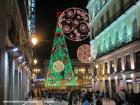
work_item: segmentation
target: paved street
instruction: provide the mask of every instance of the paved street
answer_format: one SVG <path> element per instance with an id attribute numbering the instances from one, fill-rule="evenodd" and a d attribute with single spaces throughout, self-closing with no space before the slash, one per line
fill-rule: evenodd
<path id="1" fill-rule="evenodd" d="M 105 101 L 104 100 L 103 105 L 115 105 L 115 102 L 111 101 Z"/>
<path id="2" fill-rule="evenodd" d="M 30 103 L 26 104 L 23 105 L 67 105 L 69 104 L 65 101 L 59 102 L 58 100 L 57 102 L 52 100 L 46 101 L 45 99 L 44 104 L 42 100 L 39 101 L 35 100 L 37 101 L 33 100 L 35 101 L 31 104 Z M 116 104 L 112 101 L 103 101 L 103 105 L 114 105 Z M 77 105 L 82 105 L 80 103 Z M 34 104 L 34 102 L 35 102 L 35 103 Z M 95 105 L 96 105 L 96 104 L 95 103 Z"/>

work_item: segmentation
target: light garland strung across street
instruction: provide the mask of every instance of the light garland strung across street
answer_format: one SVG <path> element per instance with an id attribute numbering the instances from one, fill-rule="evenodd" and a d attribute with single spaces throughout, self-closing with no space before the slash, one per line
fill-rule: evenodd
<path id="1" fill-rule="evenodd" d="M 77 56 L 80 62 L 81 61 L 83 63 L 90 63 L 90 59 L 89 58 L 91 57 L 90 50 L 90 45 L 86 44 L 84 44 L 80 46 L 77 51 Z"/>
<path id="2" fill-rule="evenodd" d="M 73 7 L 75 8 L 69 8 L 62 12 L 61 16 L 60 14 L 59 22 L 59 26 L 62 30 L 63 33 L 67 39 L 74 41 L 81 41 L 85 39 L 89 36 L 89 27 L 88 29 L 89 18 L 88 13 L 83 10 L 79 8 Z"/>

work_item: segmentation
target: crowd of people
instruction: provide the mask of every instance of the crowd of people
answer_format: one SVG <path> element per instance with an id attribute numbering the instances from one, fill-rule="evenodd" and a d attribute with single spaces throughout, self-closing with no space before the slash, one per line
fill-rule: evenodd
<path id="1" fill-rule="evenodd" d="M 115 95 L 114 100 L 116 104 L 117 105 L 140 105 L 140 99 L 139 101 L 140 97 L 140 90 L 139 88 L 139 92 L 135 93 L 134 93 L 133 89 L 131 89 L 127 91 L 122 87 L 121 87 L 118 93 Z"/>
<path id="2" fill-rule="evenodd" d="M 115 100 L 113 101 L 117 104 L 115 105 L 140 105 L 140 90 L 138 93 L 134 93 L 133 89 L 127 91 L 122 87 L 118 90 L 120 91 L 111 97 L 109 97 L 109 92 L 107 92 L 96 90 L 96 91 L 85 89 L 77 89 L 61 90 L 45 90 L 42 88 L 35 88 L 30 90 L 28 94 L 28 97 L 35 98 L 50 98 L 56 101 L 60 101 L 60 102 L 64 100 L 64 101 L 68 101 L 68 105 L 102 105 L 104 99 L 105 100 Z"/>

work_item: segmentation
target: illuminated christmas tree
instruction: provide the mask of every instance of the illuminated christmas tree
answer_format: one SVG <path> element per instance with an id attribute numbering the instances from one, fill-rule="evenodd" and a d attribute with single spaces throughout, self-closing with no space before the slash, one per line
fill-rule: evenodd
<path id="1" fill-rule="evenodd" d="M 60 86 L 62 85 L 62 81 L 65 81 L 65 86 L 75 86 L 75 80 L 73 72 L 72 66 L 69 55 L 64 35 L 63 35 L 61 30 L 58 26 L 58 23 L 56 29 L 55 33 L 55 37 L 54 38 L 52 50 L 49 64 L 48 69 L 47 80 L 46 78 L 45 86 Z"/>

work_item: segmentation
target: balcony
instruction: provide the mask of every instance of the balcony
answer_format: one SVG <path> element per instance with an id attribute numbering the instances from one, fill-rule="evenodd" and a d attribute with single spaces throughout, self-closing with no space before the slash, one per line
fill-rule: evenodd
<path id="1" fill-rule="evenodd" d="M 127 3 L 123 6 L 119 9 L 121 10 L 119 10 L 115 13 L 114 14 L 111 18 L 108 19 L 106 23 L 102 24 L 104 25 L 102 26 L 95 32 L 95 36 L 99 35 L 102 31 L 103 31 L 110 25 L 119 17 L 126 12 L 129 8 L 135 4 L 138 0 L 129 0 L 131 1 L 127 1 L 129 2 Z"/>
<path id="2" fill-rule="evenodd" d="M 111 45 L 103 51 L 100 53 L 101 52 L 97 53 L 96 59 L 103 56 L 116 50 L 127 45 L 131 44 L 131 43 L 136 41 L 139 40 L 140 40 L 140 29 L 132 35 L 128 36 L 124 36 L 124 38 L 120 40 L 116 41 L 117 42 Z"/>

